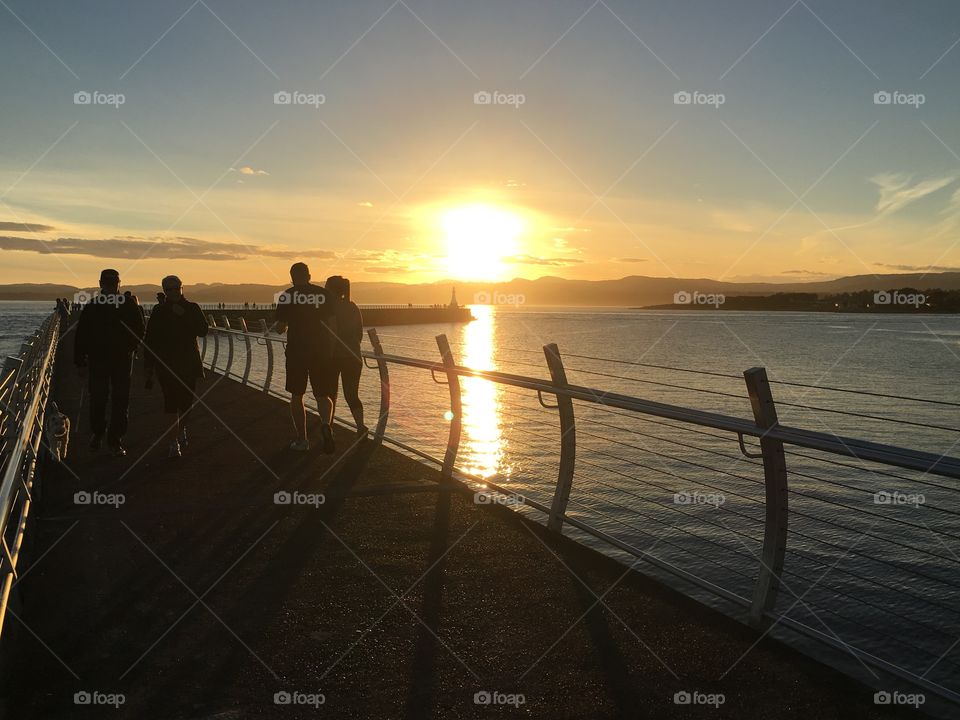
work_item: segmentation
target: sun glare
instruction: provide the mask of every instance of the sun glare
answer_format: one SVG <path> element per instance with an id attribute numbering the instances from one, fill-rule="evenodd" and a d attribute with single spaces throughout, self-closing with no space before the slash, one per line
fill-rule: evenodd
<path id="1" fill-rule="evenodd" d="M 441 213 L 440 224 L 446 239 L 446 257 L 447 269 L 453 278 L 464 280 L 495 280 L 502 279 L 507 269 L 507 259 L 518 252 L 519 240 L 527 225 L 520 215 L 507 209 L 485 204 L 473 204 L 449 209 Z"/>

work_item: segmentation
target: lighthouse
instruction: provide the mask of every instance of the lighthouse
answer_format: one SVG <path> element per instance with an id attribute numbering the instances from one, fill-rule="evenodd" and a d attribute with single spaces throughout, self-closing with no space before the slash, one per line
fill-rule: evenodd
<path id="1" fill-rule="evenodd" d="M 450 308 L 455 308 L 459 307 L 456 295 L 456 291 L 455 287 L 452 287 L 452 292 L 451 299 L 449 305 Z"/>

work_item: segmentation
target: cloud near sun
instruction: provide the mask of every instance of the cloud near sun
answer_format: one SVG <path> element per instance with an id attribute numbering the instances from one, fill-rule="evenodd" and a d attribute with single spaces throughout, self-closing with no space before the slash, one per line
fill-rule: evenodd
<path id="1" fill-rule="evenodd" d="M 187 237 L 161 238 L 137 238 L 131 237 L 104 239 L 100 240 L 62 237 L 50 240 L 12 236 L 0 236 L 0 250 L 34 252 L 44 254 L 64 254 L 116 259 L 135 259 L 148 255 L 152 258 L 195 260 L 241 260 L 254 256 L 281 258 L 289 259 L 306 256 L 321 258 L 331 258 L 336 255 L 330 250 L 296 250 L 272 247 L 210 241 Z"/>

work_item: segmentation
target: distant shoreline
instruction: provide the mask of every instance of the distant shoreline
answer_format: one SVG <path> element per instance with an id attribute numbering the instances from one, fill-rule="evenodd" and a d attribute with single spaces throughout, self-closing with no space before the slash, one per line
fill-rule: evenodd
<path id="1" fill-rule="evenodd" d="M 808 308 L 758 307 L 727 307 L 723 305 L 716 307 L 712 305 L 686 305 L 667 304 L 663 305 L 639 306 L 626 308 L 637 311 L 667 310 L 682 311 L 756 312 L 781 312 L 833 314 L 842 315 L 865 314 L 916 315 L 955 315 L 960 314 L 960 310 L 903 307 L 877 306 L 869 308 L 851 308 L 839 309 L 812 307 Z"/>

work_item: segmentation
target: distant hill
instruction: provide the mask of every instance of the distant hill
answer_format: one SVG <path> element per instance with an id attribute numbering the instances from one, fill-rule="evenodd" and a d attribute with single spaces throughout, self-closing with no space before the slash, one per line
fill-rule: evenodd
<path id="1" fill-rule="evenodd" d="M 832 294 L 905 288 L 960 290 L 960 271 L 924 275 L 914 274 L 855 275 L 826 281 L 787 283 L 750 283 L 726 282 L 705 278 L 674 278 L 630 276 L 614 280 L 592 281 L 545 277 L 534 280 L 519 279 L 498 283 L 462 282 L 445 281 L 420 284 L 377 282 L 355 282 L 352 291 L 354 300 L 361 304 L 448 303 L 453 286 L 460 304 L 509 303 L 519 300 L 528 305 L 631 307 L 672 303 L 675 292 L 721 293 L 727 296 L 772 295 L 776 293 L 807 293 Z M 276 292 L 287 286 L 262 284 L 217 284 L 187 285 L 187 296 L 198 302 L 271 302 Z M 78 288 L 57 284 L 0 284 L 0 300 L 47 300 L 58 296 L 72 297 Z M 134 292 L 144 301 L 151 301 L 160 287 L 154 284 L 123 286 Z"/>

